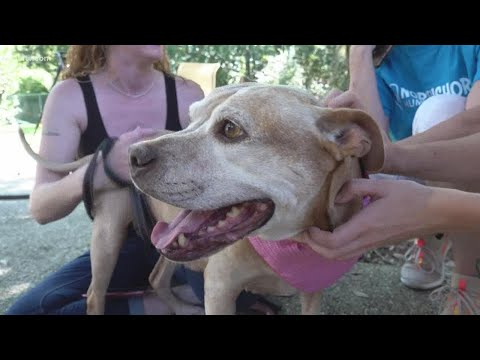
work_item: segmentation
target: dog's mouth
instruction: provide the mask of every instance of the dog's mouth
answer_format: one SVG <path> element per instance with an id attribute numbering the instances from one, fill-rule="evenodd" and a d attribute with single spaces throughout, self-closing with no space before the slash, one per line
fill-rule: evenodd
<path id="1" fill-rule="evenodd" d="M 170 225 L 164 222 L 158 222 L 152 231 L 151 240 L 155 247 L 167 258 L 174 261 L 190 261 L 211 255 L 242 238 L 264 225 L 272 217 L 275 207 L 273 201 L 267 199 L 249 201 L 215 210 L 198 211 L 184 210 L 174 219 Z"/>

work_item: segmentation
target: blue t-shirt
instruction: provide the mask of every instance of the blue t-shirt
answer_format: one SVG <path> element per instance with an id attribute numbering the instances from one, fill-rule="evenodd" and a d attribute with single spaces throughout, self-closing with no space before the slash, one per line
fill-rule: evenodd
<path id="1" fill-rule="evenodd" d="M 391 134 L 394 140 L 399 140 L 412 135 L 412 124 L 416 110 L 425 99 L 433 95 L 444 94 L 455 94 L 467 97 L 474 83 L 480 79 L 480 46 L 476 45 L 395 45 L 382 64 L 376 71 L 378 89 L 384 112 L 389 121 Z"/>

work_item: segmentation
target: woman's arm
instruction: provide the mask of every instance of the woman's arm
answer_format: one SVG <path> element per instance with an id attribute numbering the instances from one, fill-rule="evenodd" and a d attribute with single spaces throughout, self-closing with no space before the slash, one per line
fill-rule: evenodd
<path id="1" fill-rule="evenodd" d="M 406 145 L 420 144 L 463 137 L 467 136 L 480 131 L 480 81 L 477 81 L 473 86 L 467 98 L 466 105 L 466 110 L 439 124 L 424 132 L 407 138 L 398 142 L 399 144 Z"/>
<path id="2" fill-rule="evenodd" d="M 409 181 L 396 181 L 355 179 L 346 185 L 337 197 L 337 203 L 347 203 L 353 199 L 359 197 L 370 196 L 372 201 L 368 206 L 355 215 L 346 223 L 338 227 L 332 232 L 323 231 L 317 228 L 311 228 L 299 235 L 296 240 L 309 244 L 315 251 L 330 259 L 345 259 L 356 258 L 366 251 L 399 242 L 414 237 L 441 232 L 460 231 L 470 231 L 480 228 L 480 194 L 469 193 L 456 190 L 441 188 L 431 188 Z"/>
<path id="3" fill-rule="evenodd" d="M 81 134 L 81 118 L 86 117 L 85 106 L 80 89 L 74 80 L 67 80 L 56 85 L 47 98 L 42 123 L 43 130 L 39 153 L 44 158 L 62 163 L 73 161 L 77 155 Z M 37 164 L 35 184 L 30 197 L 30 211 L 34 219 L 41 224 L 45 224 L 63 218 L 72 212 L 82 199 L 82 188 L 83 180 L 88 164 L 67 175 L 58 173 L 48 170 Z M 122 135 L 109 156 L 109 160 L 114 164 L 113 168 L 123 170 L 122 174 L 126 173 L 128 179 L 128 145 L 148 135 L 153 131 L 137 129 L 126 134 Z M 95 191 L 103 191 L 116 187 L 105 174 L 101 160 L 99 160 L 94 182 Z"/>
<path id="4" fill-rule="evenodd" d="M 480 153 L 480 132 L 472 135 L 456 139 L 410 145 L 396 144 L 390 144 L 386 146 L 386 158 L 385 165 L 382 172 L 392 174 L 396 174 L 433 181 L 460 183 L 467 183 L 480 182 L 480 166 L 478 166 L 478 161 Z"/>
<path id="5" fill-rule="evenodd" d="M 386 159 L 383 172 L 393 174 L 415 177 L 433 181 L 460 182 L 475 182 L 480 181 L 480 168 L 476 166 L 480 152 L 480 82 L 476 81 L 467 99 L 467 110 L 439 124 L 424 132 L 393 144 L 385 143 Z"/>
<path id="6" fill-rule="evenodd" d="M 364 108 L 364 110 L 372 116 L 379 124 L 384 131 L 388 133 L 389 123 L 384 113 L 377 87 L 377 81 L 373 62 L 372 53 L 375 46 L 373 45 L 353 45 L 351 48 L 349 63 L 350 73 L 350 83 L 349 90 L 356 94 Z"/>
<path id="7" fill-rule="evenodd" d="M 39 154 L 43 157 L 53 161 L 64 162 L 69 162 L 75 159 L 80 141 L 81 131 L 78 119 L 78 114 L 75 114 L 75 108 L 74 99 L 81 99 L 80 89 L 75 89 L 76 84 L 71 80 L 67 80 L 56 85 L 52 90 L 47 99 L 42 120 L 43 128 Z M 30 211 L 35 220 L 41 224 L 47 223 L 62 218 L 75 209 L 82 197 L 82 180 L 87 166 L 81 168 L 66 176 L 48 170 L 37 164 L 35 185 L 30 198 Z"/>

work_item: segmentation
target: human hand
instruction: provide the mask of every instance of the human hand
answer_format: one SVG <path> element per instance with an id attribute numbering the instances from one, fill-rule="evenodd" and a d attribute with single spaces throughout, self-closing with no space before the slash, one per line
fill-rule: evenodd
<path id="1" fill-rule="evenodd" d="M 341 90 L 334 88 L 328 93 L 322 101 L 322 105 L 326 107 L 333 108 L 347 108 L 364 110 L 364 106 L 359 98 L 354 91 L 350 90 L 343 92 Z"/>
<path id="2" fill-rule="evenodd" d="M 150 128 L 142 128 L 138 127 L 132 131 L 122 134 L 115 143 L 107 157 L 106 161 L 111 170 L 121 179 L 126 182 L 130 182 L 130 173 L 128 151 L 129 147 L 133 144 L 146 139 L 160 133 L 159 130 L 155 130 Z M 96 183 L 97 182 L 99 188 L 103 189 L 112 187 L 113 183 L 109 180 L 104 171 L 98 172 Z"/>
<path id="3" fill-rule="evenodd" d="M 334 88 L 328 93 L 322 101 L 322 106 L 332 108 L 348 108 L 366 111 L 365 107 L 354 90 L 349 90 L 342 92 L 341 90 Z M 379 126 L 379 130 L 382 136 L 385 158 L 384 163 L 381 170 L 389 168 L 391 167 L 392 161 L 398 161 L 398 156 L 397 147 L 392 143 L 387 133 Z M 368 164 L 374 164 L 374 161 L 369 161 L 370 152 L 364 158 L 367 172 L 377 172 L 381 171 L 377 168 L 375 169 L 369 168 Z"/>
<path id="4" fill-rule="evenodd" d="M 294 240 L 308 244 L 312 249 L 328 259 L 343 260 L 357 258 L 366 251 L 415 237 L 435 233 L 440 229 L 440 220 L 432 212 L 431 200 L 436 190 L 411 181 L 399 180 L 392 181 L 384 180 L 354 179 L 341 189 L 336 199 L 336 203 L 345 204 L 357 197 L 371 196 L 370 204 L 357 213 L 346 223 L 336 228 L 333 232 L 323 231 L 317 228 L 310 228 L 297 236 Z"/>

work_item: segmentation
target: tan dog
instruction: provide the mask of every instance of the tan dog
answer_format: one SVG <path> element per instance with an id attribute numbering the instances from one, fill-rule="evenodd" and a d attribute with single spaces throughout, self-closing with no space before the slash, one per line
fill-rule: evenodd
<path id="1" fill-rule="evenodd" d="M 119 255 L 120 250 L 127 235 L 128 226 L 133 220 L 133 207 L 128 188 L 118 188 L 116 189 L 94 194 L 94 202 L 92 211 L 94 216 L 92 235 L 90 246 L 91 252 L 92 280 L 87 293 L 87 314 L 94 315 L 100 315 L 104 313 L 105 299 L 109 283 Z M 170 288 L 170 280 L 173 275 L 175 264 L 161 256 L 149 278 L 150 284 L 160 298 L 169 306 L 173 314 L 203 314 L 203 309 L 182 302 L 173 295 Z M 86 156 L 74 162 L 63 164 L 49 161 L 41 157 L 32 150 L 25 138 L 23 131 L 19 128 L 20 139 L 27 152 L 42 166 L 52 171 L 63 174 L 77 169 L 90 161 L 93 155 Z M 178 213 L 179 209 L 161 202 L 148 198 L 149 205 L 156 220 L 172 221 Z"/>
<path id="2" fill-rule="evenodd" d="M 187 263 L 190 268 L 204 271 L 205 285 L 205 314 L 235 314 L 235 298 L 242 290 L 275 295 L 292 295 L 297 290 L 280 278 L 257 253 L 245 236 L 261 235 L 267 242 L 289 238 L 312 226 L 331 230 L 351 217 L 361 207 L 361 201 L 342 206 L 334 204 L 334 199 L 343 184 L 351 178 L 361 177 L 359 159 L 369 153 L 370 168 L 380 168 L 383 164 L 383 145 L 381 135 L 375 121 L 363 111 L 342 109 L 336 110 L 321 108 L 319 100 L 303 91 L 289 87 L 252 84 L 243 84 L 217 88 L 203 100 L 190 107 L 191 124 L 185 130 L 133 145 L 130 149 L 131 174 L 135 185 L 146 194 L 185 210 L 169 225 L 163 222 L 158 222 L 152 234 L 152 241 L 165 256 L 174 261 Z M 318 312 L 320 291 L 302 294 L 302 314 L 310 314 Z"/>

